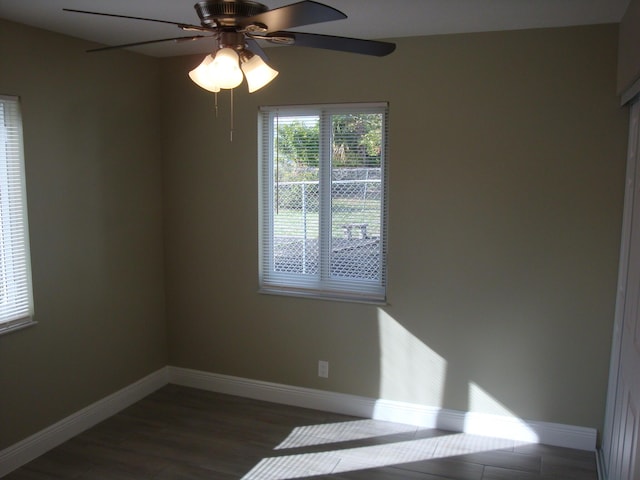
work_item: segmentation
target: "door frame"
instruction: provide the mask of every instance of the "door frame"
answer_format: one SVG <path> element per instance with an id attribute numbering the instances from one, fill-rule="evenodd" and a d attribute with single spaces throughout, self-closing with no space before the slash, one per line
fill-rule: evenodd
<path id="1" fill-rule="evenodd" d="M 615 438 L 617 414 L 616 407 L 618 405 L 620 365 L 625 305 L 627 298 L 627 281 L 629 270 L 629 261 L 632 221 L 634 208 L 640 208 L 640 198 L 636 198 L 636 192 L 640 185 L 636 185 L 637 171 L 640 166 L 640 145 L 638 145 L 640 136 L 640 94 L 628 102 L 630 108 L 629 131 L 625 184 L 624 208 L 623 213 L 619 267 L 610 364 L 604 427 L 602 444 L 598 452 L 598 466 L 599 478 L 603 480 L 607 479 L 613 457 L 617 452 L 613 451 L 617 443 Z M 635 206 L 636 199 L 639 204 Z M 640 190 L 637 193 L 640 197 Z"/>

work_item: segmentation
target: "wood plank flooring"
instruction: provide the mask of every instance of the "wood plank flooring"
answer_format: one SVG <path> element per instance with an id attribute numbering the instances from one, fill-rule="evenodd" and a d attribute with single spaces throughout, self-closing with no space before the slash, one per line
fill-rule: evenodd
<path id="1" fill-rule="evenodd" d="M 595 456 L 590 452 L 515 442 L 359 418 L 275 404 L 172 385 L 168 385 L 139 402 L 6 476 L 5 480 L 77 479 L 110 480 L 193 480 L 326 478 L 331 479 L 486 480 L 597 480 Z"/>

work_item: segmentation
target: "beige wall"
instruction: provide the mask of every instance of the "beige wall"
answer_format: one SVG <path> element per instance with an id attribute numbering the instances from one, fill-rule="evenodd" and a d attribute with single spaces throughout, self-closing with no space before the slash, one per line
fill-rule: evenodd
<path id="1" fill-rule="evenodd" d="M 266 89 L 250 96 L 243 86 L 236 91 L 234 141 L 229 143 L 228 92 L 220 95 L 219 118 L 214 117 L 213 96 L 192 85 L 186 74 L 200 57 L 163 59 L 162 65 L 163 89 L 166 271 L 170 364 L 178 366 L 305 387 L 441 406 L 445 408 L 515 414 L 521 418 L 602 428 L 616 283 L 624 174 L 627 117 L 616 98 L 617 25 L 399 39 L 396 53 L 381 59 L 291 47 L 268 50 L 273 64 L 282 74 Z M 389 304 L 384 307 L 257 294 L 257 209 L 256 122 L 258 105 L 389 100 L 390 106 Z M 321 380 L 316 375 L 318 359 L 330 361 L 330 378 Z"/>
<path id="2" fill-rule="evenodd" d="M 640 0 L 630 0 L 629 5 L 620 25 L 618 63 L 618 93 L 622 94 L 636 81 L 640 79 Z"/>
<path id="3" fill-rule="evenodd" d="M 163 284 L 158 61 L 141 56 L 119 52 L 94 56 L 84 53 L 87 43 L 0 20 L 0 93 L 19 95 L 22 100 L 34 294 L 36 326 L 0 337 L 0 450 L 167 364 Z"/>
<path id="4" fill-rule="evenodd" d="M 615 94 L 617 26 L 606 26 L 401 39 L 396 54 L 382 59 L 294 48 L 268 50 L 281 75 L 265 90 L 250 96 L 242 87 L 236 93 L 235 141 L 229 143 L 228 95 L 220 95 L 220 118 L 214 118 L 213 98 L 190 83 L 185 72 L 201 59 L 189 57 L 156 60 L 124 52 L 86 56 L 83 42 L 2 21 L 0 25 L 0 93 L 21 95 L 23 104 L 32 258 L 37 326 L 0 337 L 0 449 L 168 364 L 306 387 L 443 406 L 513 414 L 529 419 L 601 427 L 615 291 L 626 143 L 626 112 L 618 108 Z M 391 121 L 389 268 L 389 304 L 385 307 L 257 295 L 257 210 L 256 121 L 258 105 L 389 100 Z M 330 379 L 316 377 L 317 359 L 330 361 Z M 164 324 L 163 277 L 166 281 L 168 333 Z"/>

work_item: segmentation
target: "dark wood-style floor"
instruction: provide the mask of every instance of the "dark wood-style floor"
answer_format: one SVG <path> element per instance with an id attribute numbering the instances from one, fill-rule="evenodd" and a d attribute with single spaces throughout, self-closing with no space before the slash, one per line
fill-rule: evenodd
<path id="1" fill-rule="evenodd" d="M 597 480 L 594 453 L 539 445 L 519 444 L 515 442 L 352 417 L 269 403 L 170 385 L 6 476 L 4 480 L 78 479 L 107 480 L 267 479 L 322 478 L 336 479 L 485 480 Z"/>

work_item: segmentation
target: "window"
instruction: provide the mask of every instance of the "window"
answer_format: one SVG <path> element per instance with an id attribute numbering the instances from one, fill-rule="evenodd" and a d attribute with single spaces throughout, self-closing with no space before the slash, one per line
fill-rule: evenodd
<path id="1" fill-rule="evenodd" d="M 348 104 L 327 106 L 262 107 L 259 114 L 260 202 L 260 292 L 371 302 L 384 302 L 386 292 L 386 195 L 387 104 Z"/>
<path id="2" fill-rule="evenodd" d="M 18 98 L 0 95 L 0 334 L 33 324 L 33 303 L 32 299 L 25 182 L 21 118 Z"/>

